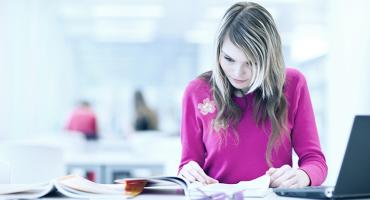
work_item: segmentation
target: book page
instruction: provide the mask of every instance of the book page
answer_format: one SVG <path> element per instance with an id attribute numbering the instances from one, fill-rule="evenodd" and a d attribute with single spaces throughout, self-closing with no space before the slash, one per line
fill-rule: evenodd
<path id="1" fill-rule="evenodd" d="M 197 198 L 212 197 L 213 199 L 232 198 L 236 196 L 234 195 L 239 195 L 239 197 L 263 197 L 267 195 L 269 188 L 270 178 L 268 175 L 264 175 L 251 181 L 242 181 L 236 184 L 226 184 L 220 183 L 205 185 L 199 182 L 188 183 L 187 181 L 180 177 L 170 176 L 142 178 L 129 178 L 117 180 L 115 182 L 126 184 L 126 188 L 127 187 L 134 183 L 145 183 L 140 185 L 138 184 L 135 186 L 143 188 L 164 189 L 162 190 L 171 189 L 183 189 L 186 196 L 193 198 Z"/>
<path id="2" fill-rule="evenodd" d="M 47 194 L 53 189 L 53 185 L 50 181 L 50 183 L 29 184 L 4 184 L 0 185 L 0 199 L 34 199 L 39 198 L 46 195 Z"/>
<path id="3" fill-rule="evenodd" d="M 245 197 L 263 197 L 267 194 L 269 187 L 270 178 L 267 174 L 260 177 L 250 181 L 242 181 L 236 184 L 230 184 L 218 183 L 206 185 L 191 185 L 190 189 L 190 193 L 191 197 L 207 196 L 212 197 L 225 195 L 231 199 L 234 195 L 239 195 Z"/>
<path id="4" fill-rule="evenodd" d="M 115 180 L 116 183 L 121 183 L 125 185 L 125 191 L 128 192 L 135 192 L 140 193 L 145 189 L 143 188 L 149 189 L 147 188 L 166 189 L 179 189 L 184 190 L 184 192 L 187 196 L 188 190 L 187 191 L 188 185 L 188 183 L 183 179 L 179 177 L 173 176 L 156 176 L 158 177 L 137 178 L 128 178 Z"/>
<path id="5" fill-rule="evenodd" d="M 88 180 L 82 177 L 73 175 L 69 175 L 71 176 L 66 176 L 61 178 L 57 180 L 57 184 L 66 187 L 70 189 L 76 190 L 89 193 L 98 194 L 123 194 L 124 192 L 124 186 L 121 184 L 99 184 Z"/>
<path id="6" fill-rule="evenodd" d="M 1 185 L 0 190 L 0 195 L 7 194 L 23 192 L 27 192 L 37 190 L 42 190 L 46 187 L 47 187 L 52 183 L 39 183 L 37 184 L 0 184 Z"/>

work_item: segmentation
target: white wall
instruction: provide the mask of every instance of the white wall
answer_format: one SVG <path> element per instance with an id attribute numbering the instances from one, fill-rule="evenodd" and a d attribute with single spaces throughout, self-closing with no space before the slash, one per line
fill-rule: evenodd
<path id="1" fill-rule="evenodd" d="M 327 104 L 327 123 L 328 131 L 324 140 L 326 141 L 324 148 L 327 153 L 327 157 L 329 168 L 329 175 L 327 181 L 328 184 L 335 184 L 336 179 L 352 125 L 354 115 L 359 114 L 370 114 L 370 19 L 370 1 L 360 0 L 349 1 L 343 0 L 332 0 L 328 2 L 329 18 L 328 22 L 330 43 L 330 47 L 328 61 L 326 70 L 328 87 Z"/>
<path id="2" fill-rule="evenodd" d="M 0 65 L 1 69 L 0 78 L 0 137 L 22 137 L 36 134 L 40 131 L 49 131 L 51 126 L 58 126 L 56 119 L 61 118 L 61 116 L 55 116 L 65 109 L 69 95 L 74 91 L 71 87 L 71 67 L 69 55 L 66 50 L 66 44 L 63 43 L 63 33 L 57 30 L 58 23 L 55 17 L 51 17 L 56 14 L 54 5 L 52 1 L 38 0 L 29 1 L 25 0 L 11 1 L 13 0 L 0 0 Z"/>

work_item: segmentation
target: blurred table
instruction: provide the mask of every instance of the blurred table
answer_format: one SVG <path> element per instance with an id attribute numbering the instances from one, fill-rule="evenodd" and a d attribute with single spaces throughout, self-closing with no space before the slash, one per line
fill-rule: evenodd
<path id="1" fill-rule="evenodd" d="M 129 140 L 117 139 L 106 139 L 86 142 L 72 150 L 66 151 L 64 160 L 67 168 L 67 173 L 93 173 L 95 181 L 101 183 L 112 183 L 112 181 L 119 178 L 134 177 L 143 177 L 163 175 L 176 175 L 178 165 L 180 160 L 181 146 L 179 137 L 167 137 L 159 135 L 141 135 L 130 138 Z"/>

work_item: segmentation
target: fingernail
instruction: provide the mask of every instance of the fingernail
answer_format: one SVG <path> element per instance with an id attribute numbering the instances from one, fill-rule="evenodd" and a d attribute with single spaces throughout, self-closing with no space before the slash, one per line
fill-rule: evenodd
<path id="1" fill-rule="evenodd" d="M 208 184 L 218 183 L 218 181 L 214 179 L 209 179 L 208 182 Z"/>

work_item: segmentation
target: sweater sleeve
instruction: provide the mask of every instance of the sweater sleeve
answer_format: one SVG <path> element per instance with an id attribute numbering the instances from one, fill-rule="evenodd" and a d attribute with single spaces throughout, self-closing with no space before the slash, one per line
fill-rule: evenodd
<path id="1" fill-rule="evenodd" d="M 321 150 L 316 124 L 312 104 L 310 98 L 309 92 L 306 81 L 303 75 L 301 73 L 297 86 L 295 95 L 296 95 L 297 106 L 294 119 L 294 123 L 292 133 L 292 142 L 294 149 L 297 154 L 299 158 L 298 164 L 299 168 L 307 173 L 310 179 L 310 186 L 316 186 L 321 185 L 324 181 L 327 175 L 327 167 L 325 157 Z"/>
<path id="2" fill-rule="evenodd" d="M 197 84 L 198 82 L 194 81 L 189 84 L 184 93 L 183 98 L 182 107 L 181 130 L 181 136 L 182 152 L 180 164 L 178 172 L 180 171 L 184 165 L 190 161 L 194 161 L 198 163 L 202 167 L 204 163 L 205 149 L 202 138 L 203 133 L 201 120 L 199 117 L 199 112 L 197 112 L 196 92 L 197 88 Z"/>

